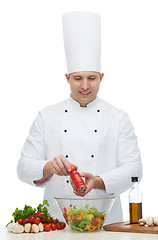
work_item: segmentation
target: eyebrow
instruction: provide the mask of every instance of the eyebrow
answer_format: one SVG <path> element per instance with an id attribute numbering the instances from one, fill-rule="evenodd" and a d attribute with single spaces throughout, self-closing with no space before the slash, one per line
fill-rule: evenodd
<path id="1" fill-rule="evenodd" d="M 89 75 L 91 76 L 87 76 L 90 77 L 97 77 L 97 75 Z"/>
<path id="2" fill-rule="evenodd" d="M 78 75 L 73 75 L 73 77 L 82 77 L 84 76 Z M 98 75 L 90 75 L 87 77 L 96 77 Z"/>

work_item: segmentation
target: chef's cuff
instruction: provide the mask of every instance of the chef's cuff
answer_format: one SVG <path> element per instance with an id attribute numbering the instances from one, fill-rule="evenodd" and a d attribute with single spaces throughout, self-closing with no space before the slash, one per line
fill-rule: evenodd
<path id="1" fill-rule="evenodd" d="M 107 173 L 103 173 L 105 174 L 101 174 L 99 175 L 102 179 L 104 183 L 106 191 L 106 193 L 111 195 L 112 194 L 116 193 L 118 190 L 118 186 L 115 180 L 113 180 L 115 179 L 111 177 L 111 174 Z"/>
<path id="2" fill-rule="evenodd" d="M 50 181 L 52 177 L 52 176 L 48 178 L 43 182 L 41 183 L 36 183 L 36 185 L 33 181 L 33 185 L 37 186 L 38 187 L 45 188 L 48 184 Z"/>
<path id="3" fill-rule="evenodd" d="M 45 160 L 37 160 L 32 162 L 28 172 L 28 180 L 27 182 L 32 185 L 34 186 L 38 186 L 41 184 L 35 184 L 34 181 L 40 180 L 43 176 L 43 169 L 45 165 L 48 162 Z M 41 185 L 42 187 L 42 184 Z"/>

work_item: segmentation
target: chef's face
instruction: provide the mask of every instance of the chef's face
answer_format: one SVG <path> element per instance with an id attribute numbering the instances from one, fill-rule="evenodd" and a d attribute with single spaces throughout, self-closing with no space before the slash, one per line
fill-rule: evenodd
<path id="1" fill-rule="evenodd" d="M 96 97 L 99 90 L 99 87 L 101 82 L 104 75 L 103 73 L 94 72 L 90 71 L 85 71 L 81 72 L 77 72 L 69 74 L 65 74 L 67 80 L 70 85 L 71 92 L 71 96 L 75 101 L 79 102 L 81 107 L 86 107 L 88 103 L 92 102 Z"/>

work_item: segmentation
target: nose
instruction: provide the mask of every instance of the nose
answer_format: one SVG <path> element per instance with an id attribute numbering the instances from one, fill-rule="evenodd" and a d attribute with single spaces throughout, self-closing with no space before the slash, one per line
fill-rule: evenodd
<path id="1" fill-rule="evenodd" d="M 83 90 L 88 90 L 89 88 L 89 84 L 87 79 L 83 79 L 82 84 L 82 86 L 81 86 Z"/>

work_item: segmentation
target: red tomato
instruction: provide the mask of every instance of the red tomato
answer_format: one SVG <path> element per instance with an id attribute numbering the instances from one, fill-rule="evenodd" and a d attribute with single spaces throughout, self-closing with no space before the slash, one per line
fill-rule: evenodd
<path id="1" fill-rule="evenodd" d="M 45 223 L 46 222 L 46 218 L 42 218 L 41 221 Z"/>
<path id="2" fill-rule="evenodd" d="M 51 229 L 51 225 L 49 224 L 45 224 L 44 229 L 46 231 L 50 231 Z"/>
<path id="3" fill-rule="evenodd" d="M 23 221 L 23 224 L 29 223 L 29 219 L 27 218 L 26 217 Z"/>
<path id="4" fill-rule="evenodd" d="M 81 222 L 82 220 L 82 216 L 81 215 L 77 215 L 76 214 L 75 219 L 77 222 Z"/>
<path id="5" fill-rule="evenodd" d="M 101 219 L 100 217 L 95 217 L 97 218 L 92 218 L 91 224 L 92 226 L 96 226 L 100 223 Z"/>
<path id="6" fill-rule="evenodd" d="M 34 216 L 31 216 L 29 219 L 29 223 L 33 223 L 34 219 Z"/>
<path id="7" fill-rule="evenodd" d="M 40 221 L 40 217 L 38 217 L 34 219 L 33 222 L 33 223 L 38 225 L 39 224 L 41 220 Z"/>
<path id="8" fill-rule="evenodd" d="M 16 221 L 20 224 L 23 224 L 23 219 L 19 219 Z"/>
<path id="9" fill-rule="evenodd" d="M 46 221 L 47 223 L 51 223 L 51 217 L 47 217 Z"/>
<path id="10" fill-rule="evenodd" d="M 67 212 L 66 208 L 64 206 L 64 212 Z"/>
<path id="11" fill-rule="evenodd" d="M 42 212 L 38 212 L 38 215 L 41 219 L 43 217 L 43 213 Z"/>
<path id="12" fill-rule="evenodd" d="M 57 228 L 57 226 L 53 223 L 51 223 L 51 228 L 54 232 Z"/>
<path id="13" fill-rule="evenodd" d="M 52 219 L 52 221 L 55 225 L 58 221 L 56 219 Z"/>
<path id="14" fill-rule="evenodd" d="M 56 225 L 58 230 L 61 230 L 62 228 L 61 223 L 57 222 Z"/>
<path id="15" fill-rule="evenodd" d="M 64 222 L 61 223 L 62 229 L 64 229 L 66 227 L 66 223 Z"/>

